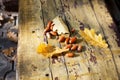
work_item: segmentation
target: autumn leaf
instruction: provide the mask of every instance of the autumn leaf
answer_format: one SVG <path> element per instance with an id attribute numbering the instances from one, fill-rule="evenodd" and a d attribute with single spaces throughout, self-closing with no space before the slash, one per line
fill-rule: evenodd
<path id="1" fill-rule="evenodd" d="M 85 40 L 86 41 L 92 45 L 94 46 L 98 46 L 103 48 L 107 48 L 108 46 L 108 45 L 104 39 L 103 38 L 101 34 L 96 35 L 98 34 L 96 34 L 94 29 L 90 29 L 90 30 L 87 28 L 83 29 L 85 30 L 80 30 L 79 32 L 82 38 L 83 37 Z"/>
<path id="2" fill-rule="evenodd" d="M 9 31 L 7 34 L 8 39 L 12 41 L 17 42 L 18 40 L 17 34 L 16 34 L 13 32 Z"/>
<path id="3" fill-rule="evenodd" d="M 51 45 L 43 43 L 42 43 L 37 47 L 37 51 L 40 55 L 41 54 L 46 57 L 52 57 L 54 55 L 61 54 L 62 52 L 66 52 L 70 50 L 68 49 L 61 49 L 57 47 L 55 47 Z"/>
<path id="4" fill-rule="evenodd" d="M 16 51 L 16 48 L 14 47 L 9 47 L 11 48 L 4 49 L 3 48 L 2 53 L 8 56 L 11 56 L 15 49 Z"/>

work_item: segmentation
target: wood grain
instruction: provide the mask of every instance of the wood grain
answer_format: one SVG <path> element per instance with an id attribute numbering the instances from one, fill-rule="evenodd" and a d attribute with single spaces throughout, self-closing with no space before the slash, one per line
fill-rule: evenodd
<path id="1" fill-rule="evenodd" d="M 58 57 L 54 57 L 49 59 L 50 61 L 50 68 L 52 72 L 52 77 L 53 75 L 52 79 L 54 80 L 58 79 L 59 80 L 67 80 L 67 76 L 66 67 L 64 63 L 65 63 L 64 58 L 63 56 L 59 56 L 59 59 Z M 48 22 L 48 21 L 52 20 L 57 16 L 59 16 L 58 12 L 56 8 L 56 6 L 54 0 L 49 1 L 51 2 L 44 0 L 40 0 L 45 3 L 42 5 L 43 12 L 44 22 L 46 26 Z M 53 37 L 50 39 L 48 39 L 48 44 L 55 45 L 53 46 L 60 47 L 60 45 L 58 41 L 55 36 L 51 36 Z M 64 76 L 63 74 L 64 72 Z"/>
<path id="2" fill-rule="evenodd" d="M 43 31 L 44 31 L 44 27 L 42 18 L 39 17 L 43 14 L 39 11 L 41 11 L 41 4 L 39 0 L 21 0 L 19 4 L 23 6 L 20 6 L 20 10 L 19 17 L 20 17 L 19 22 L 19 37 L 18 46 L 19 44 L 18 49 L 18 53 L 17 57 L 18 55 L 17 68 L 18 76 L 18 80 L 49 80 L 49 79 L 51 75 L 48 75 L 50 76 L 46 77 L 46 74 L 50 74 L 49 66 L 49 60 L 45 58 L 41 55 L 39 55 L 36 51 L 36 49 L 39 44 L 39 43 L 44 42 Z"/>
<path id="3" fill-rule="evenodd" d="M 71 27 L 76 28 L 74 29 L 79 30 L 80 22 L 85 22 L 86 25 L 85 26 L 89 28 L 92 27 L 90 28 L 95 28 L 95 31 L 96 29 L 98 33 L 98 31 L 101 32 L 103 31 L 100 28 L 100 26 L 97 20 L 96 21 L 96 17 L 93 10 L 92 11 L 92 6 L 91 6 L 89 1 L 87 0 L 82 0 L 84 1 L 79 1 L 75 2 L 74 0 L 73 2 L 65 1 L 67 2 L 63 1 L 63 3 L 64 9 L 66 13 L 65 16 L 66 14 L 66 18 L 68 21 L 69 24 L 70 22 Z M 86 45 L 86 46 L 88 50 L 88 52 L 86 49 L 86 53 L 85 51 L 86 55 L 88 64 L 89 65 L 85 67 L 88 68 L 86 67 L 90 68 L 90 73 L 99 73 L 94 75 L 93 75 L 89 77 L 90 80 L 90 78 L 95 80 L 102 79 L 107 79 L 109 77 L 110 79 L 110 77 L 114 79 L 118 74 L 117 75 L 116 64 L 115 66 L 113 58 L 111 62 L 109 62 L 109 63 L 114 66 L 111 66 L 111 69 L 107 69 L 109 67 L 101 67 L 105 65 L 105 66 L 109 66 L 110 65 L 106 65 L 104 61 L 104 63 L 101 63 L 103 59 L 103 61 L 105 60 L 104 57 L 108 57 L 109 59 L 110 55 L 112 57 L 112 55 L 109 54 L 109 55 L 105 55 L 103 51 L 102 54 L 104 55 L 101 55 L 100 51 L 91 47 L 89 47 L 91 46 L 85 43 L 84 45 Z M 97 62 L 97 66 L 96 66 L 89 60 L 91 56 L 90 57 L 91 51 L 89 50 L 95 51 L 92 53 L 96 58 L 97 56 L 97 59 L 101 58 L 100 63 L 98 60 Z M 115 71 L 112 75 L 113 75 L 112 77 L 107 74 L 106 69 L 108 70 Z M 79 5 L 79 4 L 83 4 L 84 5 Z M 109 16 L 111 15 L 106 14 Z M 85 17 L 85 18 L 82 17 L 86 16 Z M 114 70 L 110 70 L 113 69 L 114 68 Z M 76 8 L 75 6 L 76 3 Z M 108 61 L 106 62 L 108 63 Z M 80 14 L 82 15 L 79 15 Z M 100 69 L 102 70 L 99 70 Z"/>
<path id="4" fill-rule="evenodd" d="M 111 26 L 111 23 L 114 23 L 108 11 L 107 10 L 105 5 L 104 0 L 50 0 L 52 1 L 44 0 L 21 0 L 20 3 L 21 6 L 20 7 L 19 31 L 19 35 L 18 54 L 18 60 L 17 65 L 18 79 L 21 80 L 119 80 L 120 69 L 119 68 L 120 64 L 119 63 L 119 54 L 119 50 L 118 52 L 119 47 L 117 42 L 116 39 L 117 39 L 116 32 L 111 28 L 108 27 Z M 63 48 L 66 45 L 63 43 L 59 43 L 55 38 L 51 39 L 47 39 L 43 41 L 45 37 L 43 34 L 44 29 L 48 22 L 49 21 L 56 17 L 57 16 L 61 16 L 63 20 L 67 25 L 70 31 L 73 27 L 74 28 L 76 32 L 71 34 L 70 36 L 77 36 L 78 40 L 77 44 L 81 44 L 86 48 L 81 52 L 74 52 L 76 56 L 72 58 L 69 58 L 63 55 L 58 56 L 60 57 L 55 57 L 47 59 L 43 57 L 43 56 L 36 53 L 36 49 L 39 43 L 44 42 L 48 42 L 48 45 L 49 44 Z M 79 28 L 81 23 L 82 23 L 88 28 L 93 28 L 95 29 L 97 33 L 101 33 L 102 35 L 108 43 L 109 44 L 109 48 L 107 50 L 92 46 L 82 39 L 80 35 L 78 34 Z M 47 73 L 47 77 L 45 76 Z"/>

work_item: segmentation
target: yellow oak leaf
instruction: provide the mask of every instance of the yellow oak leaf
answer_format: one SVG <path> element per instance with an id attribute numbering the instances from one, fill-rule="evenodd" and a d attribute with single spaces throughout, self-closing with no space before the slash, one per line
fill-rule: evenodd
<path id="1" fill-rule="evenodd" d="M 108 45 L 103 38 L 101 34 L 96 35 L 98 34 L 96 34 L 94 29 L 90 29 L 86 28 L 84 30 L 80 30 L 79 32 L 82 38 L 83 37 L 84 38 L 86 42 L 87 42 L 94 46 L 98 46 L 103 48 L 107 48 L 108 46 Z"/>
<path id="2" fill-rule="evenodd" d="M 54 55 L 61 54 L 62 52 L 66 52 L 70 50 L 68 49 L 61 49 L 57 47 L 55 47 L 51 45 L 43 43 L 42 43 L 37 47 L 37 51 L 40 55 L 41 54 L 46 57 L 52 57 Z"/>

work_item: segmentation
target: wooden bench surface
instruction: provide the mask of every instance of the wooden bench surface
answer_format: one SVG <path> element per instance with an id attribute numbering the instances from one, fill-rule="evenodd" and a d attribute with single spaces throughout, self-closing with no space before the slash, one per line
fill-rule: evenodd
<path id="1" fill-rule="evenodd" d="M 20 6 L 19 11 L 19 34 L 18 49 L 17 72 L 17 76 L 18 80 L 119 80 L 120 78 L 120 54 L 119 45 L 118 47 L 119 42 L 117 36 L 116 27 L 105 5 L 104 0 L 20 0 L 19 3 Z M 36 49 L 38 45 L 42 42 L 44 42 L 45 36 L 43 36 L 43 33 L 45 26 L 49 20 L 51 20 L 57 16 L 61 16 L 64 21 L 67 25 L 70 31 L 73 27 L 74 28 L 78 31 L 81 22 L 85 24 L 86 27 L 90 28 L 94 28 L 96 31 L 101 33 L 105 38 L 109 45 L 109 47 L 106 52 L 102 49 L 93 47 L 84 41 L 79 42 L 85 46 L 85 50 L 83 52 L 79 53 L 74 53 L 79 55 L 77 57 L 69 58 L 62 55 L 57 58 L 45 58 L 41 55 L 36 52 Z M 57 46 L 62 46 L 63 48 L 63 44 L 59 43 L 57 40 L 53 39 L 48 39 L 48 43 Z M 71 32 L 71 36 L 72 36 L 76 35 L 79 39 L 80 38 L 78 34 L 72 34 Z"/>

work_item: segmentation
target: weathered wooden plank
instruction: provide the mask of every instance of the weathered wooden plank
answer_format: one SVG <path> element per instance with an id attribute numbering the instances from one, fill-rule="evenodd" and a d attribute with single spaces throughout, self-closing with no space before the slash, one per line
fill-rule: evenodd
<path id="1" fill-rule="evenodd" d="M 106 60 L 106 64 L 104 64 L 106 68 L 106 71 L 109 72 L 107 73 L 107 76 L 109 76 L 109 78 L 113 78 L 114 80 L 115 76 L 117 76 L 117 73 L 116 74 L 117 70 L 116 70 L 116 67 L 114 63 L 114 59 L 111 58 L 111 59 Z M 99 23 L 98 18 L 101 18 L 101 17 L 97 17 L 96 14 L 94 13 L 94 9 L 92 9 L 94 14 L 93 14 L 99 26 L 97 27 L 99 29 L 99 32 L 103 34 L 103 36 L 105 36 L 106 37 L 106 35 L 104 35 L 104 33 L 103 32 L 104 30 L 101 29 L 102 26 L 101 26 L 101 24 Z M 99 56 L 100 54 L 97 54 L 99 52 L 99 53 L 102 53 L 103 60 L 105 56 L 107 57 L 107 56 L 109 57 L 109 56 L 112 57 L 112 55 L 109 54 L 109 55 L 106 55 L 104 54 L 105 53 L 99 50 L 95 50 L 95 54 L 96 56 Z M 109 18 L 104 17 L 105 19 L 104 20 L 106 19 L 106 20 L 111 22 L 111 20 L 109 18 L 111 18 L 110 15 L 107 14 L 104 14 L 102 16 L 109 16 Z M 100 7 L 102 5 L 103 6 L 104 5 L 104 1 L 101 1 L 103 4 L 100 5 L 95 7 Z M 92 8 L 92 6 L 91 3 L 89 2 L 90 4 L 88 4 L 88 6 L 85 7 L 90 8 L 88 6 L 90 6 L 91 5 L 91 8 Z M 111 75 L 114 75 L 114 76 L 109 76 L 109 73 L 111 73 Z M 106 10 L 106 7 L 104 6 L 104 7 L 101 7 Z M 93 27 L 91 26 L 90 27 L 95 28 L 95 26 L 93 26 Z M 107 23 L 103 22 L 104 25 Z M 109 67 L 109 71 L 108 69 L 107 66 Z M 114 68 L 114 70 L 110 70 Z M 112 65 L 111 67 L 110 65 Z M 112 74 L 113 72 L 114 74 Z M 101 10 L 104 11 L 104 10 Z M 109 23 L 109 24 L 111 24 Z M 109 37 L 111 37 L 109 36 Z M 94 2 L 94 1 L 93 1 Z M 97 3 L 96 3 L 97 4 Z M 99 10 L 100 11 L 100 10 Z M 107 26 L 106 27 L 107 27 Z M 109 67 L 110 66 L 110 67 Z"/>
<path id="2" fill-rule="evenodd" d="M 43 35 L 44 27 L 42 18 L 39 17 L 42 16 L 41 9 L 41 4 L 39 0 L 20 0 L 19 4 L 21 5 L 19 11 L 20 9 L 19 18 L 19 34 L 18 49 L 18 53 L 17 57 L 18 55 L 17 66 L 17 71 L 18 75 L 17 76 L 18 80 L 51 80 L 51 75 L 47 76 L 46 75 L 46 74 L 50 74 L 49 65 L 49 60 L 43 57 L 42 55 L 38 54 L 37 55 L 36 49 L 39 43 L 44 42 L 44 37 L 41 35 Z"/>
<path id="3" fill-rule="evenodd" d="M 97 80 L 100 79 L 110 79 L 115 80 L 113 79 L 118 79 L 117 75 L 116 71 L 117 72 L 112 58 L 110 58 L 109 60 L 109 56 L 112 57 L 113 56 L 109 54 L 109 55 L 110 56 L 106 55 L 102 55 L 99 53 L 101 52 L 93 48 L 88 45 L 85 44 L 87 43 L 83 44 L 87 46 L 86 47 L 88 46 L 88 48 L 85 49 L 89 49 L 85 51 L 86 55 L 86 60 L 84 57 L 84 62 L 85 60 L 84 64 L 87 63 L 89 64 L 87 65 L 86 66 L 86 70 L 88 67 L 88 72 L 90 68 L 90 74 L 93 74 L 91 73 L 96 73 L 98 74 L 90 75 L 89 76 L 88 80 L 91 79 Z M 73 25 L 75 29 L 76 28 L 78 31 L 80 24 L 79 26 L 80 22 L 80 21 L 86 23 L 86 25 L 90 25 L 89 26 L 96 29 L 97 31 L 102 32 L 102 30 L 100 28 L 98 21 L 97 22 L 96 17 L 93 10 L 92 9 L 90 5 L 90 2 L 88 0 L 76 1 L 70 1 L 72 2 L 68 1 L 70 2 L 64 0 L 63 3 L 65 4 L 63 4 L 65 12 L 65 14 L 66 18 L 72 27 Z M 91 58 L 90 54 L 91 54 L 90 50 L 94 50 L 94 52 L 92 53 L 96 58 L 97 56 L 98 61 L 97 59 L 97 64 L 91 63 L 90 58 Z M 105 60 L 106 57 L 108 57 L 108 59 Z M 101 53 L 104 54 L 104 53 L 105 52 Z M 82 74 L 84 72 L 83 70 Z M 100 58 L 101 60 L 98 59 Z M 110 65 L 112 66 L 109 66 Z M 110 76 L 111 75 L 113 76 Z"/>
<path id="4" fill-rule="evenodd" d="M 89 71 L 88 70 L 89 66 L 88 57 L 87 59 L 85 58 L 89 56 L 83 55 L 85 53 L 75 53 L 78 54 L 78 57 L 74 58 L 70 60 L 69 58 L 66 58 L 66 61 L 70 63 L 70 64 L 72 64 L 67 66 L 70 71 L 69 73 L 70 77 L 70 80 L 71 80 L 74 79 L 72 80 L 79 79 L 84 79 L 88 80 L 91 79 L 95 79 L 93 78 L 89 75 Z M 79 30 L 79 27 L 78 26 L 80 25 L 76 24 L 75 20 L 76 21 L 75 17 L 76 18 L 73 14 L 72 17 L 71 16 L 67 16 L 68 14 L 66 16 L 66 17 L 71 27 L 72 28 L 76 28 L 74 29 Z M 68 13 L 71 9 L 71 7 L 72 9 L 74 5 L 74 1 L 70 2 L 72 3 L 66 2 L 62 2 L 67 4 L 64 4 L 64 5 L 65 10 L 67 5 L 68 7 L 67 6 Z M 72 36 L 76 36 L 74 35 L 79 36 L 78 34 L 73 34 L 75 35 L 71 34 Z M 82 59 L 86 61 L 83 63 L 79 62 L 82 61 Z M 74 10 L 75 12 L 73 13 L 75 13 L 78 15 L 76 12 L 76 10 Z M 70 17 L 71 17 L 72 20 L 70 20 Z M 79 54 L 82 54 L 80 57 Z M 71 75 L 74 74 L 74 76 Z M 71 15 L 71 13 L 69 14 Z M 79 37 L 78 38 L 79 40 Z"/>
<path id="5" fill-rule="evenodd" d="M 68 58 L 68 57 L 64 57 L 65 58 L 65 63 L 66 63 L 67 71 L 68 71 L 68 78 L 69 80 L 78 80 L 77 76 L 80 74 L 80 66 L 79 65 L 78 62 L 76 62 L 76 61 L 78 57 L 75 57 L 75 58 Z M 64 19 L 64 22 L 66 22 L 66 23 L 69 29 L 70 29 L 70 27 L 69 24 L 68 25 L 66 19 L 65 15 L 64 15 L 64 10 L 62 6 L 64 5 L 62 3 L 61 1 L 55 0 L 56 6 L 57 7 L 57 10 L 61 17 Z M 64 43 L 61 43 L 61 45 L 62 47 L 65 47 L 65 44 Z M 62 4 L 61 6 L 60 4 Z M 81 58 L 79 57 L 81 59 Z M 72 33 L 71 33 L 72 34 Z M 72 36 L 73 36 L 73 35 Z"/>
<path id="6" fill-rule="evenodd" d="M 84 68 L 84 70 L 86 73 L 84 73 L 81 71 L 82 69 L 80 65 L 84 66 L 87 65 L 83 63 L 82 65 L 82 63 L 80 64 L 79 65 L 79 61 L 82 61 L 81 58 L 82 60 L 82 57 L 78 57 L 72 58 L 64 57 L 67 69 L 68 73 L 68 79 L 71 80 L 78 80 L 83 78 L 80 78 L 84 76 L 81 76 L 85 74 L 86 75 L 87 72 L 88 74 L 88 69 L 86 68 Z M 66 20 L 66 18 L 64 14 L 64 7 L 63 9 L 64 4 L 62 2 L 62 1 L 55 0 L 57 10 L 60 16 L 63 17 L 63 18 L 67 25 L 70 31 L 71 29 L 69 24 Z M 77 34 L 71 33 L 71 36 L 75 36 Z M 65 44 L 63 43 L 60 44 L 62 45 L 60 46 L 65 47 Z M 82 79 L 90 79 L 90 78 L 85 76 L 84 78 Z M 79 53 L 76 53 L 76 55 L 79 55 Z M 61 3 L 62 5 L 60 5 Z"/>
<path id="7" fill-rule="evenodd" d="M 67 80 L 67 75 L 66 68 L 64 62 L 64 57 L 62 56 L 58 56 L 60 57 L 53 57 L 49 59 L 50 61 L 50 68 L 52 72 L 52 79 L 54 80 L 58 80 L 56 79 L 61 80 Z M 59 14 L 56 7 L 54 0 L 49 1 L 47 0 L 42 0 L 40 1 L 44 4 L 42 4 L 42 10 L 43 8 L 42 12 L 43 10 L 44 23 L 45 25 L 43 26 L 47 25 L 48 21 L 52 20 L 59 15 Z M 48 39 L 48 44 L 55 45 L 53 46 L 60 47 L 59 45 L 60 45 L 58 41 L 57 41 L 55 37 L 53 38 L 52 36 L 52 39 Z M 64 76 L 63 74 L 64 72 Z"/>
<path id="8" fill-rule="evenodd" d="M 98 23 L 100 26 L 105 35 L 105 37 L 108 37 L 106 38 L 110 46 L 111 47 L 115 47 L 113 48 L 118 47 L 118 44 L 116 40 L 117 37 L 115 36 L 116 32 L 115 34 L 114 29 L 111 29 L 110 27 L 113 23 L 114 25 L 114 23 L 108 11 L 105 7 L 105 4 L 103 0 L 99 1 L 97 1 L 93 0 L 92 2 L 91 0 L 91 4 L 93 11 L 94 9 L 94 13 L 96 17 L 96 18 L 98 21 Z M 98 14 L 99 12 L 99 16 Z M 113 34 L 110 34 L 111 33 Z M 110 36 L 112 37 L 109 37 Z"/>
<path id="9" fill-rule="evenodd" d="M 81 59 L 83 58 L 81 57 L 69 58 L 65 57 L 67 67 L 69 76 L 69 79 L 72 80 L 79 79 L 83 79 L 80 77 L 84 77 L 80 75 L 85 74 L 81 71 L 82 67 L 81 69 L 81 64 L 79 64 L 79 60 L 83 61 Z M 84 70 L 87 74 L 88 70 L 87 67 L 86 69 L 85 67 Z M 86 77 L 85 75 L 84 79 L 90 79 L 90 77 Z M 59 7 L 59 10 L 63 9 L 62 8 L 63 7 Z M 71 32 L 72 35 L 70 36 L 75 36 L 76 34 L 73 35 Z M 82 66 L 85 66 L 86 64 L 82 64 Z M 79 55 L 79 53 L 75 53 L 78 55 Z M 68 26 L 70 27 L 69 23 Z M 65 3 L 66 3 L 66 2 L 65 1 Z M 64 7 L 64 4 L 63 5 Z M 59 5 L 58 4 L 58 6 L 59 6 Z M 63 10 L 63 11 L 64 11 L 65 10 Z M 66 20 L 66 22 L 67 22 L 67 21 Z M 89 64 L 87 64 L 87 65 L 88 65 Z M 81 74 L 81 72 L 82 72 L 82 73 Z"/>
<path id="10" fill-rule="evenodd" d="M 97 0 L 98 1 L 93 0 L 92 2 L 91 0 L 91 5 L 93 6 L 93 10 L 94 10 L 96 16 L 101 28 L 103 31 L 101 32 L 103 32 L 110 47 L 109 46 L 110 51 L 113 56 L 114 64 L 116 65 L 116 69 L 118 72 L 118 76 L 120 80 L 120 75 L 119 77 L 120 73 L 120 67 L 118 66 L 120 66 L 119 62 L 120 60 L 119 56 L 115 56 L 115 52 L 116 53 L 114 50 L 114 49 L 119 50 L 120 47 L 119 46 L 120 42 L 119 33 L 117 29 L 117 27 L 113 21 L 113 20 L 110 15 L 107 9 L 103 7 L 105 7 L 105 5 L 104 0 L 99 1 Z"/>
<path id="11" fill-rule="evenodd" d="M 69 77 L 69 80 L 79 80 L 79 79 L 82 79 L 81 77 L 83 77 L 83 76 L 80 76 L 86 74 L 88 72 L 88 69 L 87 68 L 84 68 L 84 70 L 86 73 L 83 73 L 81 70 L 82 70 L 81 66 L 80 66 L 81 64 L 79 64 L 80 59 L 82 61 L 81 59 L 82 59 L 82 57 L 68 58 L 68 57 L 65 57 L 66 65 L 67 66 L 68 74 L 69 76 L 68 77 Z M 58 3 L 58 1 L 56 0 L 57 9 L 59 11 L 59 13 L 61 13 L 61 15 L 64 15 L 64 10 L 62 6 L 65 6 L 66 7 L 66 5 L 63 4 L 62 2 L 60 2 Z M 66 22 L 70 30 L 71 30 L 72 27 L 69 24 L 67 21 Z M 86 77 L 86 76 L 83 79 L 90 79 L 90 77 Z M 75 36 L 76 34 L 71 33 L 71 36 Z M 63 43 L 61 44 L 63 48 L 65 44 Z M 82 64 L 82 67 L 85 66 L 86 64 Z M 60 3 L 62 3 L 62 6 L 59 5 Z M 77 55 L 79 55 L 79 53 L 76 53 Z M 67 18 L 64 16 L 65 19 Z M 63 2 L 66 3 L 66 2 Z M 71 27 L 71 28 L 70 27 Z M 81 73 L 82 72 L 82 73 Z"/>

